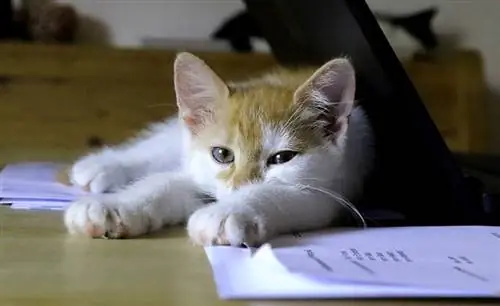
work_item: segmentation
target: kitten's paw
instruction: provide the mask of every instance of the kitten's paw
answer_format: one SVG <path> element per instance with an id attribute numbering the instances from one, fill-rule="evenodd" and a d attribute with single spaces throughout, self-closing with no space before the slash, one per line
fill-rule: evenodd
<path id="1" fill-rule="evenodd" d="M 82 235 L 94 238 L 108 238 L 112 239 L 125 238 L 136 236 L 146 233 L 152 228 L 155 222 L 140 210 L 133 210 L 124 205 L 120 205 L 110 197 L 106 201 L 104 197 L 85 197 L 71 204 L 66 210 L 64 216 L 64 222 L 66 227 L 70 234 L 78 235 Z"/>
<path id="2" fill-rule="evenodd" d="M 74 164 L 69 174 L 72 184 L 83 188 L 93 193 L 100 193 L 114 190 L 127 184 L 128 180 L 124 167 L 118 163 L 114 157 L 109 154 L 100 153 L 102 154 L 90 155 L 81 159 Z"/>
<path id="3" fill-rule="evenodd" d="M 196 244 L 204 246 L 211 245 L 227 245 L 238 246 L 245 244 L 252 246 L 258 245 L 265 241 L 266 235 L 264 219 L 251 209 L 239 207 L 232 205 L 221 205 L 215 204 L 198 210 L 189 218 L 187 226 L 188 234 L 191 240 Z"/>

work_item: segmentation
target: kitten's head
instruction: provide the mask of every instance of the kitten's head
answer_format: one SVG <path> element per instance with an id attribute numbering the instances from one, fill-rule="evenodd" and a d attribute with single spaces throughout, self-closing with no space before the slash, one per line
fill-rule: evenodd
<path id="1" fill-rule="evenodd" d="M 180 118 L 187 130 L 189 149 L 188 164 L 197 180 L 218 198 L 248 184 L 263 182 L 276 182 L 313 185 L 322 180 L 331 180 L 342 157 L 344 141 L 355 93 L 355 73 L 349 61 L 342 58 L 331 60 L 320 68 L 305 75 L 300 72 L 280 72 L 262 79 L 238 85 L 227 84 L 200 59 L 188 53 L 180 53 L 176 59 L 174 66 L 174 79 Z"/>

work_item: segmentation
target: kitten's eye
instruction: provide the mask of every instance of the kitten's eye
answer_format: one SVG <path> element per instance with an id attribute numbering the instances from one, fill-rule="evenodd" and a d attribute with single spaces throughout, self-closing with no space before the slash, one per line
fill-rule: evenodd
<path id="1" fill-rule="evenodd" d="M 281 151 L 273 155 L 268 159 L 267 164 L 269 165 L 273 165 L 282 164 L 287 162 L 294 158 L 298 153 L 299 152 L 287 150 L 289 151 Z"/>
<path id="2" fill-rule="evenodd" d="M 229 149 L 222 147 L 213 147 L 211 151 L 212 156 L 216 162 L 223 164 L 225 164 L 232 163 L 234 160 L 234 156 L 233 152 Z"/>

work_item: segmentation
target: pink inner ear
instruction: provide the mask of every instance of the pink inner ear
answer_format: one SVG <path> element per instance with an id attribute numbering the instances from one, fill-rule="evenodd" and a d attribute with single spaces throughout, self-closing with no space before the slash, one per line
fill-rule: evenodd
<path id="1" fill-rule="evenodd" d="M 209 66 L 205 64 L 202 60 L 190 54 L 182 54 L 178 56 L 174 65 L 174 80 L 178 106 L 181 118 L 189 129 L 194 133 L 203 127 L 206 122 L 210 120 L 217 103 L 223 100 L 227 97 L 228 90 L 225 84 Z"/>
<path id="2" fill-rule="evenodd" d="M 199 110 L 198 112 L 190 110 L 180 114 L 180 118 L 183 120 L 184 124 L 188 127 L 191 132 L 191 133 L 196 134 L 203 128 L 207 121 L 211 120 L 211 118 L 212 112 L 208 110 Z"/>
<path id="3" fill-rule="evenodd" d="M 185 115 L 186 116 L 182 116 L 182 119 L 187 126 L 191 128 L 194 128 L 198 123 L 195 119 L 194 117 Z"/>
<path id="4" fill-rule="evenodd" d="M 325 64 L 312 75 L 311 78 L 298 89 L 295 96 L 296 100 L 306 104 L 318 114 L 317 120 L 321 123 L 325 136 L 335 141 L 339 140 L 346 134 L 348 123 L 348 118 L 353 108 L 355 88 L 355 73 L 353 68 L 347 59 L 335 59 Z"/>

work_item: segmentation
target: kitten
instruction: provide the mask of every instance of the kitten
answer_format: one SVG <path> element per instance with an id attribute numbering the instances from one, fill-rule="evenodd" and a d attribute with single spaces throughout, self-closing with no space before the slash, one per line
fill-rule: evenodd
<path id="1" fill-rule="evenodd" d="M 121 238 L 138 236 L 171 225 L 187 222 L 187 230 L 192 242 L 201 245 L 223 244 L 228 245 L 258 245 L 277 235 L 297 231 L 318 229 L 332 224 L 347 200 L 355 200 L 362 192 L 364 179 L 372 163 L 372 136 L 370 127 L 362 109 L 354 106 L 355 90 L 355 70 L 346 58 L 333 59 L 315 71 L 305 69 L 294 71 L 278 70 L 261 78 L 239 83 L 226 83 L 200 59 L 189 53 L 179 53 L 174 64 L 174 82 L 177 98 L 178 116 L 156 125 L 135 139 L 116 147 L 107 148 L 84 157 L 73 165 L 70 176 L 73 183 L 82 187 L 87 186 L 93 194 L 71 204 L 65 213 L 65 224 L 70 233 L 96 237 Z"/>

